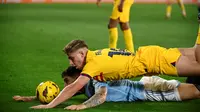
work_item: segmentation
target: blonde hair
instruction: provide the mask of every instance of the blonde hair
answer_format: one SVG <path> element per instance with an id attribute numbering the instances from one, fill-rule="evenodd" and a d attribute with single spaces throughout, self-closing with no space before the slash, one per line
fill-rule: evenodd
<path id="1" fill-rule="evenodd" d="M 63 52 L 68 55 L 68 54 L 73 52 L 81 48 L 88 48 L 87 43 L 86 45 L 85 41 L 81 40 L 73 40 L 70 42 L 64 47 Z"/>

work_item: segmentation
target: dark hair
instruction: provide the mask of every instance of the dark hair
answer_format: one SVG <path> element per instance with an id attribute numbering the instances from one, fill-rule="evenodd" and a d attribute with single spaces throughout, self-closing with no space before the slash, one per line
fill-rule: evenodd
<path id="1" fill-rule="evenodd" d="M 88 48 L 87 43 L 86 45 L 85 41 L 81 40 L 73 40 L 67 44 L 64 48 L 64 50 L 63 48 L 64 53 L 68 55 L 68 54 L 73 52 L 81 48 L 85 48 L 83 47 Z"/>
<path id="2" fill-rule="evenodd" d="M 80 75 L 81 71 L 81 70 L 75 68 L 77 67 L 74 66 L 70 66 L 65 70 L 63 71 L 61 75 L 62 75 L 62 79 L 63 78 L 66 76 L 72 77 L 76 77 L 76 76 Z"/>

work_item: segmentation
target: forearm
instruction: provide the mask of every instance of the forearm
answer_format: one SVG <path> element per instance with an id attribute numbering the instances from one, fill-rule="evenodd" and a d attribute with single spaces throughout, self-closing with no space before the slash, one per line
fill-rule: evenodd
<path id="1" fill-rule="evenodd" d="M 75 84 L 71 84 L 71 85 L 65 87 L 61 92 L 52 102 L 47 105 L 52 108 L 67 100 L 73 96 L 80 88 L 81 90 L 81 87 L 77 87 Z"/>
<path id="2" fill-rule="evenodd" d="M 125 0 L 120 0 L 120 4 L 123 5 Z"/>
<path id="3" fill-rule="evenodd" d="M 97 93 L 94 94 L 96 95 L 94 95 L 89 99 L 82 104 L 85 105 L 87 109 L 88 108 L 89 108 L 97 106 L 105 102 L 107 93 L 107 91 L 106 87 L 102 87 Z"/>
<path id="4" fill-rule="evenodd" d="M 21 101 L 28 102 L 36 99 L 38 97 L 34 96 L 21 96 L 17 95 L 12 98 L 17 101 Z"/>
<path id="5" fill-rule="evenodd" d="M 23 98 L 32 99 L 30 100 L 34 100 L 38 97 L 34 96 L 20 96 Z"/>
<path id="6" fill-rule="evenodd" d="M 82 88 L 90 79 L 90 78 L 83 76 L 79 76 L 77 80 L 71 84 L 65 87 L 61 92 L 52 102 L 48 104 L 48 108 L 52 108 L 56 106 L 70 98 Z"/>
<path id="7" fill-rule="evenodd" d="M 26 102 L 32 101 L 38 98 L 35 96 L 28 96 L 30 97 L 23 96 L 23 101 L 28 101 Z"/>
<path id="8" fill-rule="evenodd" d="M 29 96 L 30 99 L 33 100 L 37 99 L 37 97 L 35 96 Z"/>

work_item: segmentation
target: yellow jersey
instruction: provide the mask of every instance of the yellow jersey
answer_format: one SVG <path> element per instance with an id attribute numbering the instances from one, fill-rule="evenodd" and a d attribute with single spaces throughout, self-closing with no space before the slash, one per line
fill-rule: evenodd
<path id="1" fill-rule="evenodd" d="M 180 51 L 176 48 L 172 48 L 168 49 L 158 46 L 145 46 L 139 48 L 135 55 L 125 50 L 113 49 L 112 48 L 93 51 L 88 50 L 86 58 L 86 64 L 83 69 L 81 75 L 86 75 L 99 81 L 117 80 L 122 79 L 127 79 L 138 76 L 143 75 L 148 73 L 153 74 L 151 73 L 158 74 L 178 75 L 177 70 L 175 66 L 176 62 L 179 58 L 181 55 Z"/>
<path id="2" fill-rule="evenodd" d="M 109 49 L 105 49 L 93 51 L 88 50 L 86 58 L 86 64 L 83 69 L 81 74 L 89 75 L 91 77 L 99 81 L 115 80 L 129 78 L 136 76 L 139 74 L 141 75 L 146 73 L 144 67 L 143 69 L 144 65 L 142 63 L 138 62 L 136 56 L 130 52 L 129 51 L 116 49 L 108 48 Z"/>

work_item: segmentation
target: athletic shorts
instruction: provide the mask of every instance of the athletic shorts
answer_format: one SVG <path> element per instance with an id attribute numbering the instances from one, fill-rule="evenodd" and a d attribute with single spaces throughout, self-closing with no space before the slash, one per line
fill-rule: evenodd
<path id="1" fill-rule="evenodd" d="M 121 12 L 118 11 L 118 6 L 120 2 L 120 0 L 115 0 L 114 3 L 114 4 L 111 16 L 109 17 L 112 19 L 116 19 L 114 20 L 119 19 L 120 21 L 121 22 L 126 23 L 124 22 L 129 22 L 130 10 L 130 9 L 132 5 L 134 0 L 125 0 L 124 3 L 123 7 L 123 11 Z"/>
<path id="2" fill-rule="evenodd" d="M 139 59 L 141 63 L 143 63 L 146 68 L 147 73 L 165 74 L 169 75 L 173 75 L 177 76 L 178 74 L 176 67 L 176 63 L 181 55 L 180 50 L 179 52 L 178 48 L 171 48 L 167 49 L 159 46 L 143 46 L 145 47 L 140 47 L 136 55 L 139 56 Z"/>
<path id="3" fill-rule="evenodd" d="M 177 87 L 176 89 L 164 92 L 160 91 L 159 92 L 147 90 L 145 90 L 144 96 L 145 94 L 145 99 L 148 101 L 181 101 L 179 93 Z"/>

